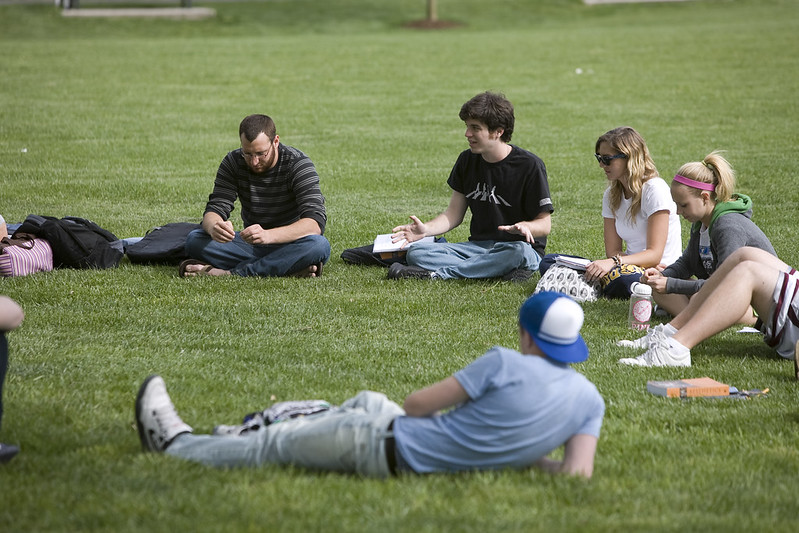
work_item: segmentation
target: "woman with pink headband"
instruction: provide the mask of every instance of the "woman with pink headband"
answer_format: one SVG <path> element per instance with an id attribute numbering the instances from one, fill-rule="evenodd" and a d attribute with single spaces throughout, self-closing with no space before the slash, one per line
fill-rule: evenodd
<path id="1" fill-rule="evenodd" d="M 652 287 L 655 301 L 659 306 L 675 316 L 687 306 L 690 297 L 698 291 L 706 280 L 727 257 L 739 248 L 746 246 L 759 248 L 776 256 L 773 246 L 761 229 L 752 221 L 752 201 L 748 196 L 735 192 L 735 174 L 729 163 L 718 151 L 713 151 L 700 162 L 688 162 L 678 170 L 671 185 L 671 194 L 677 206 L 677 213 L 692 224 L 689 242 L 682 255 L 677 261 L 667 267 L 663 265 L 645 270 L 642 280 Z M 740 319 L 740 323 L 750 325 L 755 324 L 756 318 L 750 308 Z"/>

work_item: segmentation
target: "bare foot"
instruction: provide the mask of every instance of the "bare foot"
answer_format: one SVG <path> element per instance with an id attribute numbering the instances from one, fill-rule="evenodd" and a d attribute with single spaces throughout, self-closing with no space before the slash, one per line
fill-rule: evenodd
<path id="1" fill-rule="evenodd" d="M 312 277 L 317 277 L 321 276 L 322 272 L 322 263 L 318 263 L 305 268 L 291 274 L 289 276 L 301 278 Z"/>
<path id="2" fill-rule="evenodd" d="M 184 277 L 214 276 L 219 276 L 230 275 L 230 271 L 212 267 L 211 265 L 195 264 L 188 264 L 184 270 Z"/>

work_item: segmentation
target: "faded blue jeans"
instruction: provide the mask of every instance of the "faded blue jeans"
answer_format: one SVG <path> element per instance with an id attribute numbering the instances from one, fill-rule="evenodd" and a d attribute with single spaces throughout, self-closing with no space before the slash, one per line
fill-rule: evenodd
<path id="1" fill-rule="evenodd" d="M 241 276 L 287 276 L 317 263 L 326 263 L 330 255 L 330 245 L 327 239 L 320 235 L 310 235 L 287 244 L 253 245 L 245 242 L 237 231 L 233 241 L 226 243 L 215 242 L 202 228 L 191 232 L 187 237 L 185 249 L 188 257 L 208 263 L 217 268 L 228 270 L 233 274 Z"/>
<path id="2" fill-rule="evenodd" d="M 381 393 L 364 391 L 341 404 L 339 409 L 271 424 L 240 436 L 224 436 L 184 434 L 175 438 L 165 453 L 188 460 L 218 467 L 251 467 L 266 464 L 289 464 L 318 470 L 353 473 L 371 477 L 385 478 L 390 475 L 385 449 L 385 439 L 394 434 L 386 429 L 396 417 L 404 414 L 404 410 Z"/>
<path id="3" fill-rule="evenodd" d="M 523 241 L 468 241 L 459 243 L 417 243 L 409 248 L 406 257 L 407 263 L 434 272 L 435 276 L 441 279 L 464 278 L 476 279 L 501 277 L 517 268 L 531 270 L 537 270 L 541 258 L 531 245 Z"/>

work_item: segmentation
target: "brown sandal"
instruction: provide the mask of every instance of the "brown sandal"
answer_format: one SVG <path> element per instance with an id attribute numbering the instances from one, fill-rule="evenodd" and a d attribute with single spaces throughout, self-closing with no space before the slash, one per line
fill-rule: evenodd
<path id="1" fill-rule="evenodd" d="M 192 259 L 187 259 L 182 261 L 179 265 L 179 277 L 183 278 L 187 277 L 187 267 L 191 265 L 202 265 L 205 267 L 197 271 L 193 271 L 198 275 L 201 275 L 208 272 L 213 268 L 212 265 L 206 263 L 198 260 Z"/>

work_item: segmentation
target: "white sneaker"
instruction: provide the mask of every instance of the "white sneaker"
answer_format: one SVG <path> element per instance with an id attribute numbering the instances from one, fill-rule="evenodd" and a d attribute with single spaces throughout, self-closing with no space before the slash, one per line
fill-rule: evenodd
<path id="1" fill-rule="evenodd" d="M 192 428 L 181 420 L 168 394 L 163 379 L 157 375 L 151 375 L 142 383 L 137 397 L 135 405 L 137 425 L 143 451 L 163 452 L 177 435 L 192 432 Z"/>
<path id="2" fill-rule="evenodd" d="M 619 360 L 619 363 L 635 366 L 658 367 L 664 366 L 687 367 L 691 366 L 691 361 L 690 350 L 687 349 L 683 352 L 678 352 L 669 345 L 669 338 L 662 335 L 655 335 L 652 342 L 645 353 L 635 358 L 624 358 Z"/>
<path id="3" fill-rule="evenodd" d="M 646 335 L 634 340 L 627 340 L 625 339 L 617 341 L 616 345 L 620 347 L 640 349 L 647 349 L 649 346 L 654 335 L 663 330 L 663 324 L 658 324 L 648 329 Z"/>

